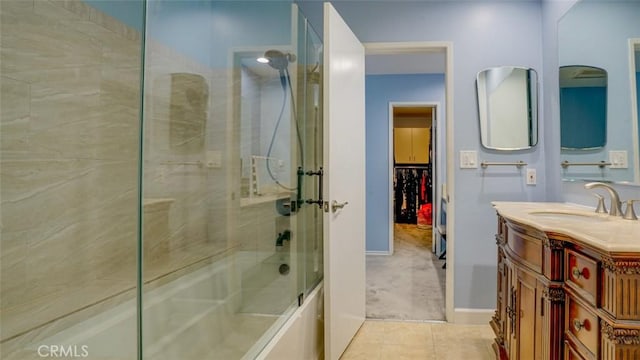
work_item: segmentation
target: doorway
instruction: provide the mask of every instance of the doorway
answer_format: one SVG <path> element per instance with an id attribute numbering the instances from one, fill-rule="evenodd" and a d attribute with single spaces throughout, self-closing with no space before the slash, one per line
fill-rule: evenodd
<path id="1" fill-rule="evenodd" d="M 389 210 L 393 217 L 392 233 L 389 237 L 389 256 L 368 255 L 367 260 L 367 314 L 369 318 L 425 321 L 425 320 L 445 321 L 445 276 L 444 261 L 433 251 L 436 238 L 434 231 L 435 217 L 433 210 L 435 188 L 437 184 L 434 170 L 438 104 L 434 102 L 390 102 L 389 109 L 391 174 L 393 193 Z"/>
<path id="2" fill-rule="evenodd" d="M 441 197 L 440 184 L 445 182 L 444 176 L 438 176 L 438 171 L 445 173 L 443 165 L 440 170 L 438 161 L 445 165 L 445 132 L 438 133 L 438 123 L 445 124 L 446 74 L 446 47 L 436 49 L 417 46 L 411 49 L 388 49 L 376 48 L 376 44 L 367 44 L 367 102 L 369 102 L 369 86 L 380 86 L 380 82 L 370 81 L 371 68 L 378 67 L 385 61 L 392 65 L 378 74 L 386 77 L 385 82 L 397 77 L 402 89 L 382 100 L 388 108 L 388 118 L 375 120 L 387 124 L 388 144 L 388 166 L 386 172 L 373 175 L 368 171 L 367 176 L 388 176 L 388 237 L 384 237 L 386 251 L 371 251 L 367 248 L 367 317 L 377 319 L 424 320 L 446 320 L 446 271 L 443 267 L 445 261 L 438 258 L 442 249 L 436 254 L 436 245 L 440 238 L 433 230 L 437 224 L 439 206 Z M 368 225 L 367 232 L 367 242 L 373 237 L 380 238 L 379 232 L 372 232 Z M 370 108 L 367 104 L 367 131 L 369 131 Z M 422 82 L 414 89 L 409 89 L 417 82 Z M 384 88 L 394 88 L 392 84 Z"/>

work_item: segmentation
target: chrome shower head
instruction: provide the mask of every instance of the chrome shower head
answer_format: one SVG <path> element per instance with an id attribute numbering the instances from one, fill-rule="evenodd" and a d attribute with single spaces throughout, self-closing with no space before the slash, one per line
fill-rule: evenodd
<path id="1" fill-rule="evenodd" d="M 264 58 L 268 60 L 267 63 L 273 68 L 281 72 L 285 70 L 290 62 L 294 62 L 296 60 L 296 56 L 292 54 L 288 53 L 284 53 L 278 50 L 267 50 L 264 54 Z"/>

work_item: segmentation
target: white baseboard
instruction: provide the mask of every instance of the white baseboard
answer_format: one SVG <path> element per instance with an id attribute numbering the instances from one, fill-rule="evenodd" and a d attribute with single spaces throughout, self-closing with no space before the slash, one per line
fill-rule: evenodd
<path id="1" fill-rule="evenodd" d="M 386 256 L 393 255 L 388 251 L 366 251 L 365 255 L 369 255 L 382 256 L 380 255 Z"/>
<path id="2" fill-rule="evenodd" d="M 480 309 L 458 308 L 454 308 L 454 316 L 453 323 L 459 324 L 474 325 L 482 325 L 489 324 L 490 321 L 495 312 L 495 309 Z"/>

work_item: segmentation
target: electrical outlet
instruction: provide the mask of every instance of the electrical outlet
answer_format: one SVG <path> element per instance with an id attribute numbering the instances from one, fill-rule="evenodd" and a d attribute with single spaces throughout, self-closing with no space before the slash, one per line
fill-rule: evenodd
<path id="1" fill-rule="evenodd" d="M 611 164 L 610 168 L 615 169 L 624 169 L 628 168 L 628 160 L 627 151 L 623 150 L 621 151 L 609 151 L 609 161 Z"/>
<path id="2" fill-rule="evenodd" d="M 460 168 L 477 168 L 478 166 L 477 155 L 477 151 L 460 151 Z"/>
<path id="3" fill-rule="evenodd" d="M 527 168 L 526 173 L 526 184 L 529 185 L 536 185 L 537 182 L 536 169 L 532 168 Z"/>

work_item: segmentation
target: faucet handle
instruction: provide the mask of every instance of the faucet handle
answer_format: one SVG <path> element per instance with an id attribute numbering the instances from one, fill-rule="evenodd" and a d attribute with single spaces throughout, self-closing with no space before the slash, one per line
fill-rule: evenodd
<path id="1" fill-rule="evenodd" d="M 636 220 L 638 219 L 634 210 L 633 202 L 640 202 L 640 200 L 638 199 L 634 199 L 632 200 L 627 200 L 626 203 L 626 207 L 625 212 L 623 216 L 624 219 L 632 220 Z"/>
<path id="2" fill-rule="evenodd" d="M 598 202 L 597 207 L 595 211 L 597 213 L 602 213 L 607 214 L 608 212 L 604 200 L 604 196 L 597 194 L 594 193 L 593 195 L 598 199 Z"/>

